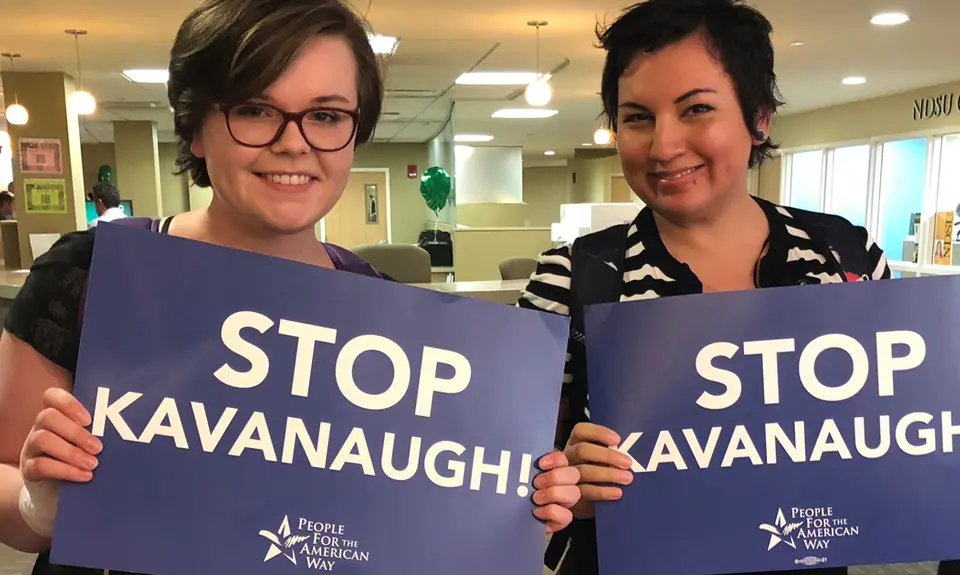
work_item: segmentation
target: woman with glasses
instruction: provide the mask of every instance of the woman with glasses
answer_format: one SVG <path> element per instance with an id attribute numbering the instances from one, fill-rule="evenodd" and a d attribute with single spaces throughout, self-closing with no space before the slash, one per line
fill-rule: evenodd
<path id="1" fill-rule="evenodd" d="M 179 146 L 178 165 L 198 186 L 213 188 L 210 207 L 147 223 L 152 231 L 348 272 L 376 276 L 369 265 L 341 248 L 315 241 L 314 226 L 336 205 L 348 181 L 355 147 L 370 140 L 381 110 L 383 87 L 378 64 L 361 21 L 342 0 L 208 0 L 185 20 L 172 47 L 168 91 Z M 6 319 L 0 345 L 0 542 L 27 552 L 45 552 L 49 547 L 59 481 L 90 482 L 102 445 L 85 428 L 91 416 L 70 393 L 78 355 L 83 294 L 95 239 L 95 230 L 66 234 L 47 254 L 38 259 Z M 558 451 L 539 462 L 545 472 L 535 479 L 535 513 L 552 532 L 571 522 L 570 507 L 578 500 L 577 475 Z M 90 571 L 50 566 L 42 553 L 33 574 L 82 574 Z"/>

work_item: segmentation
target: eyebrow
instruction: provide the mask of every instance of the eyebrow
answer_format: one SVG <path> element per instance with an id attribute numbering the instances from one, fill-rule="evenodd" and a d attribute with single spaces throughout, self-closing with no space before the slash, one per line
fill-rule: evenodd
<path id="1" fill-rule="evenodd" d="M 350 104 L 350 101 L 345 96 L 337 94 L 331 94 L 316 97 L 311 100 L 310 104 L 321 105 L 335 103 Z M 266 94 L 261 94 L 253 98 L 253 100 L 268 103 L 272 101 Z"/>
<path id="2" fill-rule="evenodd" d="M 674 99 L 674 104 L 679 104 L 696 95 L 703 94 L 717 94 L 716 90 L 708 88 L 697 88 L 689 91 Z M 623 102 L 617 107 L 632 109 L 647 110 L 647 107 L 634 102 Z"/>

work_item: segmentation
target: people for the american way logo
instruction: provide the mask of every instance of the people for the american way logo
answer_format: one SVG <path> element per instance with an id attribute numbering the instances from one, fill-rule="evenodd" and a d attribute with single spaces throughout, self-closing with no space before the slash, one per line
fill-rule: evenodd
<path id="1" fill-rule="evenodd" d="M 773 525 L 767 524 L 760 524 L 759 529 L 770 533 L 770 537 L 767 550 L 769 551 L 782 542 L 796 550 L 796 545 L 792 533 L 804 524 L 801 522 L 787 523 L 782 508 L 779 508 Z"/>
<path id="2" fill-rule="evenodd" d="M 260 530 L 259 535 L 265 538 L 270 542 L 270 546 L 263 560 L 264 563 L 282 554 L 295 565 L 297 565 L 296 553 L 294 547 L 296 544 L 301 543 L 310 539 L 310 535 L 291 535 L 291 531 L 288 516 L 285 515 L 279 528 L 276 533 L 266 530 Z M 288 554 L 285 550 L 290 550 Z"/>
<path id="3" fill-rule="evenodd" d="M 370 561 L 370 553 L 362 549 L 360 542 L 350 537 L 344 525 L 332 522 L 312 520 L 300 517 L 291 522 L 289 515 L 285 515 L 276 532 L 268 529 L 258 531 L 259 535 L 270 543 L 263 560 L 263 564 L 280 556 L 284 557 L 295 566 L 320 571 L 333 571 L 342 563 L 358 562 L 365 563 Z"/>

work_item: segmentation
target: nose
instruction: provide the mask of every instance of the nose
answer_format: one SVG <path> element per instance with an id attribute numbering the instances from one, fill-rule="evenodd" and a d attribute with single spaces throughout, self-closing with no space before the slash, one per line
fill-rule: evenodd
<path id="1" fill-rule="evenodd" d="M 285 123 L 280 137 L 271 147 L 273 152 L 279 154 L 302 155 L 310 152 L 312 149 L 305 139 L 299 127 L 295 121 L 291 120 Z"/>
<path id="2" fill-rule="evenodd" d="M 651 160 L 661 164 L 666 164 L 685 153 L 687 146 L 686 130 L 679 120 L 672 118 L 658 118 L 654 129 L 649 156 Z"/>

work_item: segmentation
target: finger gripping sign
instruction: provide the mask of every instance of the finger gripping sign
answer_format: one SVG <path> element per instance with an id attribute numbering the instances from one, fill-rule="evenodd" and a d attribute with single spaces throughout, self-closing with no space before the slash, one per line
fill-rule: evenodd
<path id="1" fill-rule="evenodd" d="M 329 572 L 355 574 L 538 572 L 542 567 L 544 526 L 533 517 L 532 486 L 537 460 L 552 449 L 568 328 L 566 319 L 419 289 L 109 224 L 98 229 L 75 386 L 76 397 L 92 412 L 91 430 L 105 445 L 90 484 L 62 486 L 51 557 L 55 563 L 152 574 Z"/>
<path id="2" fill-rule="evenodd" d="M 591 414 L 595 423 L 612 428 L 622 438 L 618 450 L 631 456 L 635 479 L 618 502 L 597 506 L 597 527 L 601 572 L 641 572 L 703 575 L 939 560 L 960 556 L 960 543 L 954 525 L 960 510 L 960 470 L 954 444 L 960 441 L 960 341 L 952 305 L 960 285 L 960 277 L 944 277 L 905 281 L 875 282 L 704 295 L 591 307 L 585 314 Z"/>

